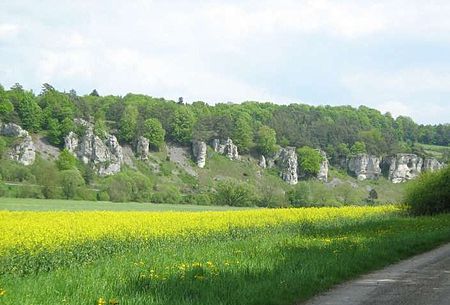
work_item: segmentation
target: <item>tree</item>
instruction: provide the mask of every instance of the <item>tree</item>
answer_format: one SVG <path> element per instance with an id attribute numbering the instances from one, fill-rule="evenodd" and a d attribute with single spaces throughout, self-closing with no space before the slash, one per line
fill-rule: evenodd
<path id="1" fill-rule="evenodd" d="M 133 106 L 127 106 L 124 111 L 120 120 L 119 125 L 119 137 L 124 141 L 128 142 L 132 142 L 134 139 L 136 135 L 137 124 L 138 114 L 139 114 L 137 108 Z"/>
<path id="2" fill-rule="evenodd" d="M 258 151 L 262 154 L 268 156 L 273 155 L 278 149 L 278 148 L 276 144 L 276 131 L 271 128 L 265 125 L 264 125 L 259 128 L 259 129 L 257 133 L 257 138 L 256 142 Z"/>
<path id="3" fill-rule="evenodd" d="M 323 158 L 319 151 L 307 146 L 297 149 L 298 161 L 301 173 L 306 176 L 309 177 L 317 175 L 320 169 L 320 165 L 323 160 Z"/>
<path id="4" fill-rule="evenodd" d="M 234 143 L 238 148 L 240 152 L 245 153 L 249 151 L 252 145 L 253 134 L 253 130 L 251 124 L 251 118 L 249 114 L 244 112 L 239 112 L 234 115 L 234 126 L 232 134 L 232 139 Z"/>
<path id="5" fill-rule="evenodd" d="M 363 154 L 361 153 L 366 153 L 366 147 L 364 142 L 357 141 L 351 146 L 350 151 L 350 152 L 352 155 Z"/>
<path id="6" fill-rule="evenodd" d="M 149 140 L 150 146 L 155 148 L 159 150 L 162 145 L 163 145 L 165 136 L 165 130 L 164 130 L 160 121 L 154 118 L 149 118 L 151 119 L 147 119 L 144 123 L 143 129 L 143 136 L 147 138 Z"/>
<path id="7" fill-rule="evenodd" d="M 99 97 L 99 94 L 96 89 L 92 89 L 94 90 L 89 94 L 90 96 Z"/>
<path id="8" fill-rule="evenodd" d="M 188 144 L 192 139 L 192 135 L 193 127 L 195 123 L 195 119 L 192 113 L 189 108 L 185 107 L 178 107 L 175 112 L 171 126 L 172 131 L 171 138 L 175 141 L 181 144 Z"/>
<path id="9" fill-rule="evenodd" d="M 249 185 L 245 183 L 241 183 L 233 180 L 229 180 L 221 182 L 218 186 L 216 195 L 215 200 L 217 205 L 240 206 L 242 207 L 247 206 L 254 206 L 256 202 L 255 194 L 253 188 Z"/>
<path id="10" fill-rule="evenodd" d="M 61 185 L 63 193 L 66 199 L 70 199 L 75 197 L 78 188 L 84 185 L 84 181 L 79 171 L 75 169 L 71 169 L 73 170 L 64 170 L 60 173 L 61 179 Z"/>
<path id="11" fill-rule="evenodd" d="M 57 161 L 56 159 L 56 164 L 59 170 L 71 170 L 76 168 L 76 164 L 77 160 L 75 156 L 72 155 L 67 149 L 63 149 L 58 157 Z"/>
<path id="12" fill-rule="evenodd" d="M 18 115 L 20 119 L 22 127 L 27 130 L 33 132 L 38 131 L 40 128 L 42 120 L 42 110 L 37 103 L 34 96 L 31 92 L 27 92 L 20 89 L 14 89 L 10 91 L 11 95 L 10 99 L 12 98 L 15 102 L 15 108 Z"/>

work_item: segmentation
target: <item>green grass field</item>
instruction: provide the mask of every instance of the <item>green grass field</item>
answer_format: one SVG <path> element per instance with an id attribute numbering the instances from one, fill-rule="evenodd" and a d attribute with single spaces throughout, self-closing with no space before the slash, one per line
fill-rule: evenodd
<path id="1" fill-rule="evenodd" d="M 240 211 L 193 213 L 105 212 L 0 212 L 0 230 L 12 230 L 0 242 L 0 304 L 48 305 L 53 304 L 157 304 L 178 305 L 211 304 L 236 305 L 243 304 L 287 305 L 304 300 L 340 282 L 450 241 L 450 215 L 414 218 L 403 215 L 402 211 L 394 207 L 347 207 L 335 208 L 280 209 L 276 210 L 259 209 Z"/>
<path id="2" fill-rule="evenodd" d="M 221 206 L 206 206 L 192 205 L 170 204 L 136 203 L 137 202 L 120 203 L 95 201 L 65 200 L 35 199 L 23 198 L 6 198 L 0 197 L 0 210 L 19 211 L 192 211 L 213 211 L 236 210 L 246 209 L 244 208 Z"/>

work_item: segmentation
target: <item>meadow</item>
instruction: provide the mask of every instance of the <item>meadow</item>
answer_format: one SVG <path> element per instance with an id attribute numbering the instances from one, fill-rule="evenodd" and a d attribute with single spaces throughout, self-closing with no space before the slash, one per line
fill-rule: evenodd
<path id="1" fill-rule="evenodd" d="M 294 209 L 185 212 L 103 211 L 0 211 L 0 304 L 175 304 L 294 304 L 328 288 L 337 283 L 439 245 L 450 240 L 450 214 L 430 217 L 409 217 L 397 206 L 378 206 L 374 207 L 311 208 Z"/>

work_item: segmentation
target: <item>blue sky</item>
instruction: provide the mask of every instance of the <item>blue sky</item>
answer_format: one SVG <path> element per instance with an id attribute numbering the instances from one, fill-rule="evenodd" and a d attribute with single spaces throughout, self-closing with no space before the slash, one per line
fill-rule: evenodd
<path id="1" fill-rule="evenodd" d="M 182 95 L 186 101 L 202 100 L 210 103 L 251 100 L 268 101 L 283 104 L 298 102 L 311 104 L 350 105 L 357 106 L 363 104 L 395 115 L 406 115 L 421 123 L 450 123 L 450 1 L 328 1 L 324 0 L 304 1 L 87 1 L 3 1 L 0 5 L 0 83 L 7 88 L 17 82 L 39 93 L 42 83 L 48 82 L 60 90 L 76 89 L 79 94 L 86 94 L 96 87 L 100 94 L 112 94 L 123 95 L 132 92 L 174 99 Z"/>

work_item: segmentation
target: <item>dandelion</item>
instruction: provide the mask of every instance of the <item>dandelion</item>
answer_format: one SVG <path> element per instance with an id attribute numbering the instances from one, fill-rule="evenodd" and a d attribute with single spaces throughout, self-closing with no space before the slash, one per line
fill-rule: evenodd
<path id="1" fill-rule="evenodd" d="M 97 305 L 105 305 L 107 303 L 106 300 L 101 297 L 100 297 L 97 302 Z"/>
<path id="2" fill-rule="evenodd" d="M 6 294 L 6 290 L 1 288 L 0 289 L 0 297 L 3 296 L 7 295 Z"/>

